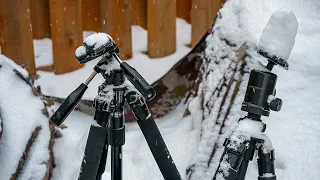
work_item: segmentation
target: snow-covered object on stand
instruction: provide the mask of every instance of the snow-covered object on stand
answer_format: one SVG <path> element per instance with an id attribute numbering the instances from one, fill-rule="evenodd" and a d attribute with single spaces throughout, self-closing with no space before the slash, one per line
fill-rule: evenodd
<path id="1" fill-rule="evenodd" d="M 50 149 L 52 149 L 53 141 L 53 137 L 52 128 L 47 117 L 42 113 L 43 103 L 40 98 L 34 95 L 29 85 L 16 74 L 13 70 L 16 69 L 23 75 L 28 75 L 27 71 L 18 66 L 13 61 L 1 55 L 2 66 L 0 69 L 0 112 L 4 131 L 0 140 L 0 179 L 17 179 L 49 179 L 53 165 L 53 155 Z"/>
<path id="2" fill-rule="evenodd" d="M 284 60 L 288 59 L 293 48 L 298 27 L 298 23 L 295 15 L 293 11 L 287 8 L 283 8 L 273 13 L 269 21 L 262 34 L 258 45 L 259 49 L 265 52 L 270 56 L 275 56 Z"/>
<path id="3" fill-rule="evenodd" d="M 223 144 L 226 137 L 230 137 L 231 133 L 237 128 L 239 118 L 245 116 L 246 112 L 241 111 L 241 105 L 243 101 L 250 71 L 254 69 L 266 70 L 260 62 L 266 65 L 267 59 L 258 54 L 256 45 L 272 13 L 283 7 L 293 9 L 299 21 L 299 32 L 296 36 L 293 49 L 289 59 L 291 67 L 290 71 L 274 69 L 273 72 L 278 75 L 277 94 L 284 102 L 281 112 L 272 112 L 269 118 L 263 117 L 262 119 L 267 125 L 266 133 L 272 142 L 275 152 L 275 169 L 277 177 L 282 180 L 301 179 L 318 179 L 320 170 L 311 167 L 320 167 L 320 162 L 313 159 L 319 159 L 316 152 L 320 145 L 313 137 L 320 136 L 320 120 L 318 115 L 320 106 L 320 93 L 316 87 L 320 88 L 319 73 L 320 63 L 319 59 L 320 55 L 318 50 L 320 41 L 319 26 L 319 18 L 315 15 L 319 14 L 319 2 L 312 0 L 281 1 L 275 0 L 263 0 L 259 1 L 251 0 L 246 1 L 238 0 L 231 0 L 226 2 L 219 14 L 221 15 L 207 40 L 206 54 L 202 73 L 204 81 L 200 86 L 200 94 L 203 98 L 203 117 L 200 140 L 197 152 L 191 162 L 188 175 L 190 180 L 196 180 L 200 179 L 211 180 L 215 173 L 224 149 Z M 225 67 L 232 66 L 236 52 L 244 42 L 248 47 L 245 53 L 244 63 L 241 68 L 235 70 L 235 79 L 231 78 L 232 71 Z M 246 180 L 257 180 L 258 172 L 256 157 L 249 163 Z M 231 93 L 228 87 L 231 83 Z M 237 95 L 232 93 L 237 91 Z M 229 82 L 238 81 L 235 83 Z"/>

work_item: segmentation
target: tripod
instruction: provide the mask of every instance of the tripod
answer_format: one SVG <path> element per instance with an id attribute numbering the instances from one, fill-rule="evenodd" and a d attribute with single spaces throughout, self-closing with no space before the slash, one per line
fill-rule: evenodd
<path id="1" fill-rule="evenodd" d="M 106 162 L 109 145 L 111 148 L 111 180 L 122 180 L 122 147 L 125 143 L 124 105 L 127 103 L 135 116 L 139 126 L 145 138 L 159 168 L 165 180 L 180 180 L 181 178 L 167 147 L 151 114 L 144 99 L 149 100 L 155 96 L 155 91 L 137 71 L 126 63 L 121 61 L 118 56 L 119 50 L 117 46 L 109 35 L 102 33 L 98 33 L 90 36 L 84 40 L 83 46 L 80 46 L 76 51 L 77 60 L 81 63 L 85 63 L 98 57 L 103 56 L 94 68 L 94 72 L 89 77 L 86 82 L 81 84 L 75 91 L 71 93 L 50 119 L 59 127 L 62 123 L 79 102 L 87 87 L 87 86 L 97 73 L 101 73 L 105 80 L 98 88 L 98 94 L 94 100 L 94 106 L 95 110 L 94 121 L 90 128 L 83 160 L 79 177 L 80 180 L 101 180 L 103 172 L 105 171 Z M 126 80 L 127 78 L 132 84 L 132 85 Z"/>
<path id="2" fill-rule="evenodd" d="M 174 164 L 169 152 L 153 119 L 143 98 L 138 91 L 137 91 L 127 83 L 125 83 L 125 78 L 122 70 L 119 66 L 119 69 L 112 69 L 109 74 L 103 75 L 106 80 L 99 88 L 98 96 L 94 99 L 94 107 L 96 110 L 95 119 L 99 125 L 95 124 L 91 126 L 87 143 L 84 160 L 82 164 L 82 170 L 79 179 L 95 179 L 100 180 L 105 168 L 108 149 L 109 144 L 111 147 L 111 179 L 118 180 L 122 179 L 122 147 L 125 142 L 125 132 L 123 107 L 126 100 L 134 114 L 141 129 L 145 137 L 157 163 L 165 179 L 180 179 L 180 176 Z M 104 134 L 103 138 L 96 138 L 98 134 Z M 93 151 L 100 151 L 94 154 Z M 114 57 L 106 57 L 110 59 Z M 91 145 L 95 143 L 95 147 Z M 102 156 L 99 158 L 99 153 Z M 116 60 L 113 59 L 111 62 Z"/>
<path id="3" fill-rule="evenodd" d="M 258 151 L 257 155 L 258 169 L 259 175 L 258 180 L 276 180 L 274 164 L 275 157 L 274 156 L 274 150 L 271 142 L 268 137 L 264 134 L 267 125 L 261 121 L 261 116 L 269 116 L 271 110 L 276 111 L 280 111 L 282 106 L 282 100 L 275 97 L 275 88 L 277 77 L 277 75 L 270 72 L 272 70 L 273 66 L 277 64 L 287 70 L 288 68 L 288 63 L 282 59 L 273 56 L 269 56 L 267 53 L 260 50 L 257 52 L 268 59 L 268 63 L 266 67 L 267 71 L 251 70 L 249 80 L 244 100 L 242 104 L 241 110 L 248 112 L 247 116 L 240 118 L 239 123 L 236 129 L 229 138 L 226 139 L 224 143 L 225 148 L 220 160 L 218 168 L 212 180 L 224 179 L 227 180 L 244 180 L 249 162 L 252 161 L 255 151 Z"/>

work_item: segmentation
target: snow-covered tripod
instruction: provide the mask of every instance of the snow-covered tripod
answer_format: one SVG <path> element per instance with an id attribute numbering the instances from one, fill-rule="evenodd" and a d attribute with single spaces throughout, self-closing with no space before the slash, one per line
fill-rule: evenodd
<path id="1" fill-rule="evenodd" d="M 244 100 L 242 104 L 241 110 L 248 112 L 247 116 L 240 119 L 236 129 L 224 143 L 225 148 L 220 160 L 220 163 L 213 179 L 216 180 L 220 179 L 231 180 L 244 180 L 248 166 L 249 161 L 253 159 L 254 154 L 256 150 L 258 151 L 257 158 L 259 175 L 258 180 L 276 180 L 274 164 L 274 150 L 271 142 L 264 132 L 267 126 L 261 121 L 261 116 L 269 116 L 271 110 L 276 111 L 280 111 L 282 104 L 282 100 L 275 97 L 276 92 L 275 88 L 277 75 L 271 72 L 274 65 L 278 65 L 286 70 L 290 69 L 287 61 L 294 45 L 298 27 L 298 22 L 292 10 L 284 8 L 275 12 L 271 17 L 260 38 L 257 52 L 268 60 L 268 64 L 260 70 L 251 70 Z"/>
<path id="2" fill-rule="evenodd" d="M 103 57 L 94 68 L 94 72 L 90 76 L 85 83 L 81 84 L 77 90 L 73 91 L 50 119 L 57 125 L 61 125 L 64 120 L 80 100 L 89 83 L 97 73 L 101 73 L 105 80 L 103 84 L 99 86 L 98 94 L 94 100 L 95 113 L 94 118 L 95 120 L 91 126 L 89 134 L 79 177 L 82 180 L 101 180 L 105 168 L 108 151 L 108 147 L 111 146 L 111 180 L 122 180 L 122 147 L 125 143 L 125 134 L 124 111 L 125 101 L 129 105 L 134 115 L 161 172 L 165 180 L 180 180 L 181 178 L 167 147 L 151 114 L 145 101 L 152 99 L 155 95 L 155 91 L 137 71 L 126 63 L 121 61 L 119 57 L 119 50 L 117 46 L 109 35 L 102 33 L 98 33 L 90 36 L 85 39 L 83 45 L 76 50 L 76 54 L 77 58 L 80 63 L 85 63 L 98 57 L 103 56 Z"/>
<path id="3" fill-rule="evenodd" d="M 247 116 L 239 120 L 239 123 L 236 129 L 224 143 L 225 148 L 220 160 L 220 163 L 214 176 L 213 180 L 223 179 L 228 180 L 244 180 L 246 173 L 249 161 L 252 161 L 255 152 L 257 149 L 258 153 L 257 159 L 259 175 L 258 180 L 276 180 L 274 164 L 275 157 L 274 156 L 274 150 L 271 142 L 267 136 L 264 133 L 266 126 L 261 120 L 261 116 L 269 116 L 271 110 L 276 111 L 280 111 L 282 106 L 282 100 L 274 96 L 276 92 L 275 87 L 277 78 L 276 74 L 270 72 L 275 64 L 279 65 L 288 70 L 288 63 L 282 59 L 275 56 L 271 57 L 265 52 L 260 50 L 257 52 L 268 59 L 268 63 L 266 67 L 266 71 L 254 70 L 251 71 L 247 88 L 244 100 L 242 104 L 241 110 L 248 112 Z"/>

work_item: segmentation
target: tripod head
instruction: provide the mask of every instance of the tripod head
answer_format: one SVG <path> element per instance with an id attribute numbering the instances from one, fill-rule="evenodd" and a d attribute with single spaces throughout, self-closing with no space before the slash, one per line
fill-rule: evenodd
<path id="1" fill-rule="evenodd" d="M 151 100 L 156 94 L 154 88 L 133 68 L 125 62 L 122 62 L 119 56 L 119 49 L 113 40 L 108 34 L 102 33 L 97 33 L 87 37 L 84 41 L 82 46 L 78 47 L 75 52 L 76 57 L 81 64 L 86 63 L 97 58 L 102 56 L 102 58 L 97 64 L 94 68 L 94 72 L 89 76 L 87 80 L 83 83 L 66 98 L 66 99 L 52 116 L 50 119 L 52 122 L 58 126 L 60 126 L 71 112 L 77 105 L 79 103 L 89 84 L 96 74 L 100 73 L 108 82 L 109 78 L 113 78 L 109 74 L 111 69 L 121 69 L 121 73 L 128 79 L 147 101 Z M 118 62 L 119 64 L 114 64 Z"/>
<path id="2" fill-rule="evenodd" d="M 108 34 L 102 33 L 96 33 L 96 34 L 89 36 L 84 40 L 83 45 L 77 48 L 75 52 L 76 57 L 78 61 L 82 64 L 86 63 L 103 55 L 110 55 L 115 54 L 119 56 L 120 51 L 118 47 L 114 41 Z"/>
<path id="3" fill-rule="evenodd" d="M 84 41 L 82 46 L 78 47 L 76 51 L 76 57 L 80 63 L 85 63 L 90 61 L 100 56 L 104 56 L 104 60 L 99 62 L 94 69 L 97 73 L 101 73 L 101 72 L 106 70 L 109 62 L 114 59 L 120 63 L 120 67 L 123 71 L 126 77 L 144 97 L 149 101 L 154 97 L 156 93 L 152 86 L 133 68 L 126 63 L 121 61 L 119 57 L 119 49 L 113 40 L 108 34 L 104 33 L 97 33 L 87 37 Z"/>
<path id="4" fill-rule="evenodd" d="M 262 116 L 269 116 L 271 110 L 276 111 L 280 111 L 282 106 L 282 100 L 275 97 L 276 93 L 275 87 L 277 78 L 277 74 L 271 73 L 272 68 L 277 65 L 287 70 L 289 69 L 289 65 L 287 61 L 292 50 L 294 45 L 296 33 L 297 33 L 298 23 L 294 14 L 290 9 L 284 8 L 275 12 L 271 17 L 260 38 L 259 45 L 259 49 L 257 52 L 268 60 L 266 67 L 269 71 L 252 70 L 250 74 L 249 80 L 244 100 L 242 104 L 241 110 L 246 111 L 249 113 Z"/>

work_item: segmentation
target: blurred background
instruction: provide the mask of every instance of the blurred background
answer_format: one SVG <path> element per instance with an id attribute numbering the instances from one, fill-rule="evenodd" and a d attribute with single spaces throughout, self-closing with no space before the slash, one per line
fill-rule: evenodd
<path id="1" fill-rule="evenodd" d="M 182 33 L 177 33 L 177 22 L 176 18 L 181 18 L 191 26 L 191 33 L 183 36 L 191 36 L 191 38 L 186 45 L 190 48 L 194 47 L 201 38 L 213 24 L 216 15 L 225 0 L 0 0 L 0 39 L 1 53 L 13 60 L 18 64 L 25 66 L 30 74 L 35 75 L 37 70 L 53 72 L 56 74 L 61 74 L 74 71 L 82 67 L 75 58 L 74 53 L 75 49 L 81 45 L 84 37 L 95 32 L 104 32 L 110 34 L 120 48 L 122 60 L 131 60 L 135 53 L 133 49 L 134 40 L 139 40 L 139 36 L 133 40 L 132 35 L 132 26 L 139 26 L 147 32 L 147 42 L 143 53 L 147 55 L 150 59 L 165 57 L 175 53 L 177 48 L 177 37 Z"/>

